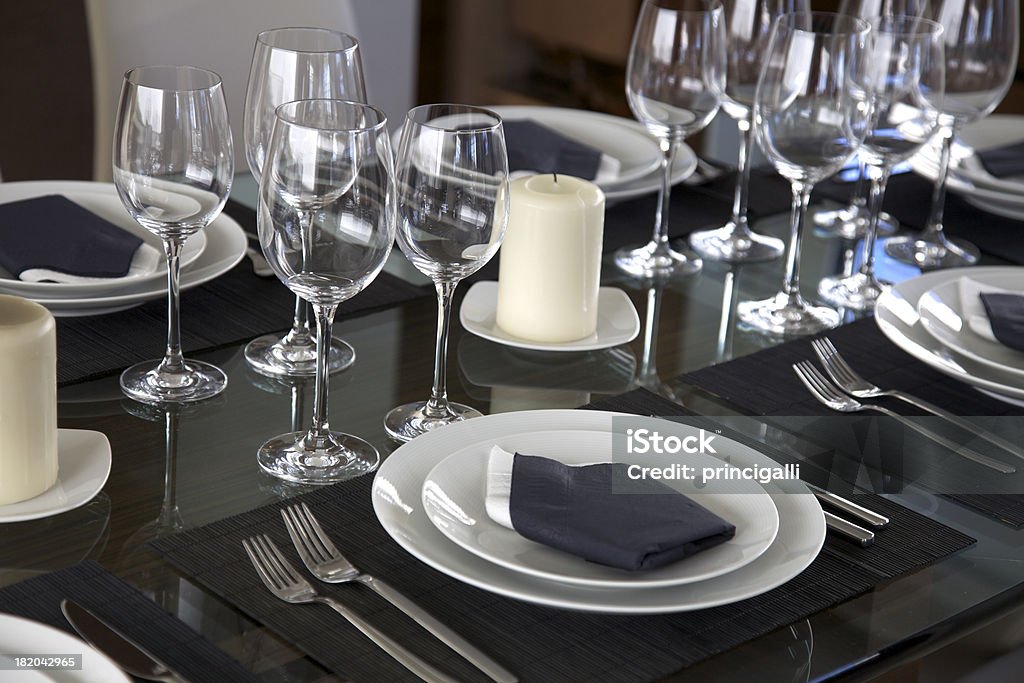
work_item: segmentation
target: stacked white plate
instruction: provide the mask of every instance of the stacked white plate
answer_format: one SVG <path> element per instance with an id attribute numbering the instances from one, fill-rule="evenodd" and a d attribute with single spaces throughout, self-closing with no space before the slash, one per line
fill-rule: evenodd
<path id="1" fill-rule="evenodd" d="M 1024 140 L 1024 116 L 1008 115 L 993 115 L 964 127 L 960 137 L 953 145 L 947 186 L 950 191 L 963 196 L 971 204 L 991 213 L 1019 220 L 1024 220 L 1024 176 L 998 178 L 991 175 L 978 158 L 977 151 L 1008 145 Z M 932 180 L 937 177 L 939 162 L 939 148 L 936 140 L 933 145 L 927 146 L 911 159 L 911 164 L 915 171 Z"/>
<path id="2" fill-rule="evenodd" d="M 978 289 L 994 289 L 1024 293 L 1024 267 L 976 267 L 934 271 L 895 285 L 881 296 L 876 307 L 875 318 L 882 332 L 899 347 L 942 373 L 971 385 L 1000 399 L 1016 403 L 1024 402 L 1024 353 L 1012 349 L 994 340 L 990 334 L 981 302 L 975 300 Z"/>
<path id="3" fill-rule="evenodd" d="M 148 269 L 125 277 L 85 282 L 25 282 L 0 269 L 0 293 L 21 296 L 41 303 L 58 316 L 94 315 L 126 309 L 149 300 L 164 298 L 167 292 L 165 265 L 160 240 L 129 216 L 112 184 L 81 181 L 33 181 L 0 184 L 0 204 L 48 195 L 62 195 L 115 225 L 139 237 L 160 255 Z M 189 237 L 183 249 L 181 287 L 185 289 L 204 283 L 227 272 L 241 260 L 245 253 L 247 242 L 243 229 L 232 219 L 222 213 L 205 229 Z"/>
<path id="4" fill-rule="evenodd" d="M 459 423 L 420 437 L 400 447 L 384 461 L 374 480 L 372 494 L 375 512 L 385 530 L 410 553 L 440 571 L 472 585 L 510 597 L 546 605 L 588 611 L 620 613 L 663 613 L 701 609 L 742 600 L 772 589 L 802 572 L 816 558 L 825 538 L 825 525 L 821 508 L 809 490 L 798 480 L 782 480 L 761 485 L 754 480 L 710 481 L 705 487 L 686 479 L 665 482 L 736 525 L 736 536 L 730 541 L 675 564 L 656 570 L 629 572 L 594 564 L 526 539 L 490 519 L 485 509 L 486 465 L 491 445 L 546 456 L 573 465 L 611 461 L 614 442 L 617 462 L 662 466 L 675 462 L 701 467 L 780 467 L 758 451 L 716 434 L 714 444 L 716 455 L 646 456 L 623 454 L 625 424 L 635 428 L 642 420 L 664 435 L 682 438 L 698 434 L 697 428 L 671 421 L 596 411 L 544 410 L 497 414 Z"/>

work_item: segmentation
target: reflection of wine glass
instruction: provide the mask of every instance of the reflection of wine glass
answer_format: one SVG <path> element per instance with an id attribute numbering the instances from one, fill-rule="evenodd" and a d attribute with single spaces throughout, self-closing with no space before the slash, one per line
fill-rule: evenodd
<path id="1" fill-rule="evenodd" d="M 731 218 L 724 226 L 717 229 L 693 233 L 690 237 L 690 245 L 705 258 L 735 262 L 748 262 L 774 259 L 783 253 L 784 247 L 782 240 L 753 233 L 748 226 L 747 208 L 753 138 L 751 134 L 753 99 L 773 21 L 778 16 L 790 11 L 809 11 L 809 0 L 724 0 L 724 15 L 727 34 L 727 77 L 722 109 L 737 122 L 739 134 L 739 153 L 737 167 L 737 181 Z"/>
<path id="2" fill-rule="evenodd" d="M 168 282 L 168 339 L 164 357 L 154 368 L 152 360 L 128 367 L 119 379 L 124 393 L 135 400 L 152 403 L 197 401 L 219 394 L 227 385 L 227 376 L 213 365 L 184 359 L 181 352 L 179 318 L 179 259 L 186 237 L 206 226 L 220 213 L 229 191 L 234 170 L 232 140 L 220 76 L 211 72 L 188 66 L 154 66 L 135 68 L 125 74 L 118 109 L 113 155 L 113 179 L 124 207 L 135 220 L 162 239 L 167 260 Z"/>
<path id="3" fill-rule="evenodd" d="M 290 101 L 325 98 L 366 102 L 365 88 L 357 40 L 349 35 L 322 28 L 280 28 L 262 32 L 257 37 L 250 72 L 245 105 L 245 135 L 246 157 L 253 176 L 259 180 L 274 123 L 276 107 Z M 245 356 L 248 363 L 260 372 L 274 376 L 314 376 L 316 369 L 316 346 L 310 327 L 307 303 L 297 296 L 292 328 L 283 338 L 273 334 L 256 338 L 245 347 Z M 354 362 L 354 349 L 344 341 L 332 338 L 328 364 L 329 372 L 341 371 Z"/>
<path id="4" fill-rule="evenodd" d="M 740 302 L 738 309 L 739 320 L 748 327 L 775 335 L 809 334 L 838 325 L 840 315 L 831 308 L 809 305 L 799 294 L 799 261 L 801 240 L 810 194 L 816 183 L 838 171 L 857 149 L 865 134 L 870 105 L 863 87 L 866 48 L 870 25 L 861 19 L 843 15 L 801 12 L 783 15 L 776 21 L 755 97 L 754 116 L 756 135 L 762 150 L 792 186 L 791 232 L 783 290 L 768 300 Z"/>
<path id="5" fill-rule="evenodd" d="M 485 265 L 499 249 L 508 222 L 508 163 L 501 118 L 492 112 L 475 107 L 443 104 L 419 106 L 409 111 L 403 128 L 397 163 L 399 217 L 398 240 L 403 252 L 416 268 L 433 280 L 438 298 L 438 316 L 433 385 L 430 400 L 400 405 L 385 416 L 385 430 L 395 440 L 406 441 L 444 425 L 480 415 L 475 409 L 446 400 L 446 354 L 452 295 L 459 281 Z"/>
<path id="6" fill-rule="evenodd" d="M 944 63 L 941 25 L 923 18 L 901 16 L 873 19 L 867 86 L 872 105 L 869 130 L 860 150 L 860 156 L 868 166 L 872 181 L 869 207 L 870 223 L 863 242 L 861 264 L 858 272 L 848 276 L 822 279 L 818 289 L 823 299 L 835 305 L 856 310 L 871 309 L 887 285 L 879 281 L 874 274 L 874 249 L 879 215 L 887 182 L 894 166 L 916 153 L 936 131 L 944 88 Z"/>
<path id="7" fill-rule="evenodd" d="M 933 193 L 931 211 L 925 228 L 919 235 L 893 238 L 885 242 L 886 253 L 898 260 L 925 268 L 962 266 L 976 264 L 979 254 L 972 243 L 946 238 L 943 226 L 943 210 L 952 143 L 965 124 L 976 121 L 990 114 L 1005 96 L 1017 71 L 1019 40 L 1019 17 L 1018 0 L 933 0 L 925 11 L 925 16 L 941 24 L 944 29 L 946 78 L 941 123 L 941 148 L 937 178 Z"/>
<path id="8" fill-rule="evenodd" d="M 632 113 L 657 138 L 662 152 L 662 181 L 653 237 L 644 247 L 617 251 L 613 260 L 620 269 L 634 276 L 648 276 L 692 273 L 700 269 L 702 261 L 691 252 L 675 250 L 669 245 L 668 220 L 672 167 L 676 151 L 684 139 L 706 127 L 718 111 L 725 84 L 725 31 L 722 5 L 715 3 L 709 10 L 702 0 L 645 0 L 640 12 L 632 41 L 626 74 L 626 91 Z"/>
<path id="9" fill-rule="evenodd" d="M 363 104 L 338 100 L 304 100 L 280 105 L 267 154 L 260 186 L 259 233 L 264 255 L 280 281 L 313 306 L 317 323 L 317 356 L 313 423 L 307 432 L 290 432 L 270 439 L 260 447 L 257 459 L 262 469 L 275 476 L 298 483 L 323 484 L 339 481 L 373 471 L 380 458 L 374 446 L 357 437 L 331 430 L 327 417 L 328 371 L 327 359 L 333 319 L 339 304 L 362 291 L 381 271 L 395 237 L 394 172 L 385 116 L 379 109 Z"/>

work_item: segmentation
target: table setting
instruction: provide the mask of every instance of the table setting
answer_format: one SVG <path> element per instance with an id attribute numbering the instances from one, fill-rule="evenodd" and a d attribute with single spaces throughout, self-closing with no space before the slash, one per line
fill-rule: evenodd
<path id="1" fill-rule="evenodd" d="M 0 668 L 21 680 L 653 681 L 658 680 L 837 680 L 902 663 L 904 649 L 947 628 L 967 630 L 1019 607 L 1024 454 L 1019 420 L 1024 399 L 1024 257 L 1010 231 L 1019 230 L 1021 117 L 993 114 L 1012 78 L 1002 50 L 1017 41 L 1016 3 L 967 2 L 1002 28 L 986 35 L 950 19 L 952 9 L 853 3 L 842 14 L 817 12 L 798 0 L 685 1 L 682 9 L 644 0 L 637 16 L 623 90 L 634 119 L 567 107 L 425 103 L 392 120 L 368 98 L 358 38 L 327 28 L 272 28 L 255 36 L 241 137 L 231 134 L 219 75 L 199 66 L 137 66 L 124 74 L 113 143 L 113 182 L 29 181 L 0 184 L 0 524 L 14 533 L 0 560 Z M 738 125 L 737 166 L 706 163 L 688 143 L 721 111 Z M 259 187 L 254 203 L 231 197 L 238 144 Z M 72 525 L 87 539 L 61 554 L 46 545 Z M 964 75 L 971 59 L 990 67 L 978 80 Z M 755 144 L 770 164 L 751 164 Z"/>

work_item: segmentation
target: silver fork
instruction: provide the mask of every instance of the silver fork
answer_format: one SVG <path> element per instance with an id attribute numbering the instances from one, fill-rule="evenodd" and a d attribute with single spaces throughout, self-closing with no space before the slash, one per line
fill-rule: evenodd
<path id="1" fill-rule="evenodd" d="M 812 346 L 830 378 L 847 393 L 858 398 L 892 397 L 910 404 L 944 419 L 964 430 L 995 445 L 1016 457 L 1024 459 L 1024 450 L 1005 439 L 982 429 L 973 423 L 924 400 L 898 390 L 884 390 L 868 381 L 855 371 L 851 367 L 828 338 L 812 340 Z"/>
<path id="2" fill-rule="evenodd" d="M 1015 473 L 1016 468 L 977 452 L 932 431 L 914 421 L 877 404 L 865 404 L 852 397 L 846 395 L 823 375 L 808 361 L 800 361 L 792 367 L 800 379 L 814 397 L 821 403 L 834 410 L 841 412 L 858 412 L 868 410 L 877 412 L 891 417 L 908 427 L 963 457 L 1005 474 Z"/>
<path id="3" fill-rule="evenodd" d="M 312 574 L 321 581 L 332 583 L 358 582 L 370 588 L 499 683 L 515 683 L 517 677 L 399 591 L 380 579 L 362 572 L 348 561 L 333 543 L 304 502 L 281 511 L 289 534 L 301 559 Z"/>
<path id="4" fill-rule="evenodd" d="M 283 555 L 267 535 L 262 535 L 243 540 L 243 547 L 263 582 L 275 596 L 289 603 L 320 603 L 328 605 L 339 613 L 381 648 L 425 681 L 443 683 L 458 683 L 457 679 L 451 677 L 424 661 L 369 623 L 348 607 L 328 597 L 319 595 L 313 587 Z"/>

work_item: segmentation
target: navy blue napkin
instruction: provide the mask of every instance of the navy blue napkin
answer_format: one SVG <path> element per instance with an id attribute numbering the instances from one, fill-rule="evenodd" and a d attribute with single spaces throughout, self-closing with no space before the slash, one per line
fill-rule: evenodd
<path id="1" fill-rule="evenodd" d="M 600 150 L 567 137 L 548 127 L 531 120 L 507 120 L 503 122 L 510 171 L 530 170 L 540 173 L 560 173 L 588 180 L 594 179 L 598 172 L 602 155 Z"/>
<path id="2" fill-rule="evenodd" d="M 1024 351 L 1024 296 L 1018 294 L 998 293 L 981 293 L 980 297 L 985 307 L 993 333 L 998 341 L 1007 346 L 1019 351 Z"/>
<path id="3" fill-rule="evenodd" d="M 1000 178 L 1024 174 L 1024 141 L 975 152 L 976 155 L 990 175 Z"/>
<path id="4" fill-rule="evenodd" d="M 0 266 L 16 277 L 28 269 L 41 268 L 84 277 L 123 277 L 128 273 L 134 254 L 142 243 L 140 238 L 116 226 L 61 195 L 49 195 L 36 198 L 0 204 Z"/>
<path id="5" fill-rule="evenodd" d="M 630 479 L 627 475 L 628 464 L 608 463 L 584 466 L 568 466 L 547 458 L 516 453 L 513 465 L 510 500 L 510 514 L 513 528 L 524 537 L 597 563 L 629 570 L 652 569 L 668 565 L 725 542 L 735 535 L 735 526 L 659 481 Z"/>

